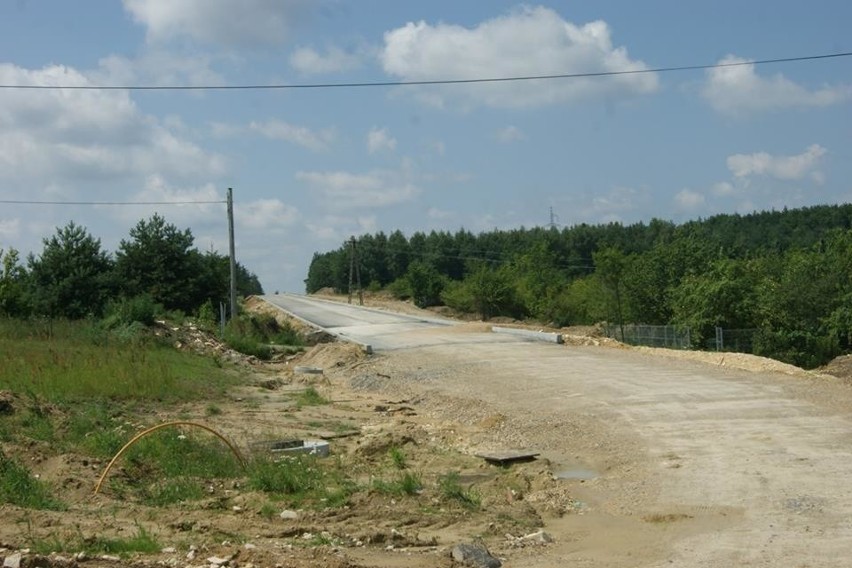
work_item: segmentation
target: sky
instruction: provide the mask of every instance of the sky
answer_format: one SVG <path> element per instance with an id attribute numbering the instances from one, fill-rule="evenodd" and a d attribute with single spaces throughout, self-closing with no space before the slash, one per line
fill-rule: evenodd
<path id="1" fill-rule="evenodd" d="M 158 212 L 180 229 L 191 228 L 197 248 L 228 253 L 227 210 L 220 202 L 233 187 L 237 259 L 259 277 L 266 291 L 302 292 L 312 253 L 337 249 L 349 236 L 386 231 L 468 230 L 474 232 L 548 225 L 551 209 L 559 226 L 662 219 L 679 222 L 721 214 L 852 202 L 852 56 L 812 61 L 675 72 L 474 84 L 256 90 L 0 90 L 0 200 L 59 202 L 55 205 L 0 203 L 0 247 L 38 255 L 46 238 L 73 219 L 114 251 L 136 223 Z M 722 0 L 707 2 L 611 0 L 520 3 L 503 1 L 293 0 L 0 0 L 0 85 L 91 86 L 235 86 L 427 81 L 641 70 L 666 67 L 754 61 L 852 51 L 852 3 L 846 1 Z M 180 205 L 73 205 L 69 202 L 194 202 Z"/>

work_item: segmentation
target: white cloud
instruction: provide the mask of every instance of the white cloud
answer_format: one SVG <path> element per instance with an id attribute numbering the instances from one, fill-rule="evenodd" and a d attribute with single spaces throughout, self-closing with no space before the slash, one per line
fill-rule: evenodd
<path id="1" fill-rule="evenodd" d="M 518 128 L 512 125 L 511 125 L 501 129 L 497 133 L 497 138 L 500 142 L 507 143 L 526 139 L 526 135 Z"/>
<path id="2" fill-rule="evenodd" d="M 333 73 L 355 69 L 361 66 L 361 58 L 358 54 L 347 52 L 335 46 L 330 46 L 324 55 L 315 50 L 307 47 L 299 48 L 290 55 L 290 62 L 291 66 L 302 73 L 319 74 Z"/>
<path id="3" fill-rule="evenodd" d="M 220 74 L 212 70 L 212 62 L 209 56 L 182 56 L 172 52 L 161 50 L 148 51 L 133 59 L 117 55 L 111 55 L 100 60 L 98 69 L 89 74 L 90 79 L 97 83 L 111 85 L 188 85 L 192 86 L 213 85 L 225 85 L 225 80 Z"/>
<path id="4" fill-rule="evenodd" d="M 13 237 L 16 237 L 20 234 L 21 222 L 20 218 L 0 218 L 0 236 L 4 239 L 9 239 Z M 0 243 L 0 250 L 5 249 Z"/>
<path id="5" fill-rule="evenodd" d="M 315 151 L 325 150 L 335 140 L 336 136 L 334 129 L 325 129 L 318 131 L 314 131 L 306 127 L 294 125 L 278 120 L 270 120 L 263 122 L 251 122 L 249 128 L 271 139 L 287 141 Z"/>
<path id="6" fill-rule="evenodd" d="M 769 77 L 763 77 L 757 74 L 753 63 L 739 66 L 714 68 L 706 70 L 706 80 L 702 90 L 702 95 L 717 112 L 735 115 L 748 112 L 773 110 L 792 107 L 820 107 L 840 103 L 852 99 L 852 85 L 825 86 L 814 90 L 810 90 L 792 81 L 779 73 Z M 733 55 L 729 55 L 718 62 L 722 64 L 745 63 L 749 61 Z"/>
<path id="7" fill-rule="evenodd" d="M 732 155 L 727 158 L 727 165 L 732 174 L 738 178 L 760 175 L 782 180 L 798 180 L 810 175 L 816 175 L 817 181 L 823 180 L 823 174 L 817 170 L 822 158 L 828 150 L 817 144 L 813 144 L 801 154 L 790 156 L 774 156 L 765 152 Z"/>
<path id="8" fill-rule="evenodd" d="M 578 26 L 565 20 L 554 10 L 544 7 L 523 7 L 504 16 L 483 22 L 472 28 L 447 24 L 410 23 L 384 34 L 385 45 L 380 57 L 385 72 L 407 81 L 504 77 L 647 69 L 643 62 L 629 58 L 626 48 L 613 46 L 609 26 L 602 20 Z M 658 80 L 655 74 L 634 74 L 602 78 L 578 78 L 559 80 L 526 81 L 427 88 L 417 87 L 416 92 L 434 104 L 444 105 L 447 100 L 457 98 L 468 104 L 482 104 L 495 107 L 522 107 L 651 93 L 658 89 Z"/>
<path id="9" fill-rule="evenodd" d="M 184 38 L 210 44 L 237 45 L 276 45 L 286 40 L 289 29 L 294 21 L 310 3 L 305 0 L 241 0 L 237 2 L 230 0 L 123 0 L 124 7 L 132 16 L 135 21 L 146 26 L 148 40 L 153 42 Z"/>
<path id="10" fill-rule="evenodd" d="M 712 193 L 717 196 L 722 197 L 731 195 L 735 193 L 735 188 L 731 183 L 727 182 L 718 182 L 711 187 Z"/>
<path id="11" fill-rule="evenodd" d="M 294 224 L 300 218 L 298 209 L 277 199 L 259 199 L 235 207 L 235 222 L 252 230 L 262 230 L 266 232 L 279 232 L 285 228 Z"/>
<path id="12" fill-rule="evenodd" d="M 456 216 L 455 212 L 440 209 L 435 207 L 430 207 L 427 211 L 427 216 L 432 219 L 441 220 L 452 218 Z"/>
<path id="13" fill-rule="evenodd" d="M 687 189 L 683 189 L 675 195 L 675 201 L 679 209 L 683 210 L 692 211 L 696 210 L 705 205 L 706 199 L 702 193 Z"/>
<path id="14" fill-rule="evenodd" d="M 383 151 L 387 151 L 391 152 L 395 151 L 397 144 L 397 140 L 391 136 L 387 128 L 383 128 L 373 127 L 369 132 L 367 136 L 367 144 L 369 153 L 372 154 Z"/>
<path id="15" fill-rule="evenodd" d="M 388 171 L 375 171 L 365 174 L 358 174 L 342 171 L 334 172 L 297 172 L 296 179 L 312 187 L 321 198 L 326 206 L 332 208 L 368 208 L 389 206 L 411 200 L 421 193 L 419 189 L 401 173 Z"/>
<path id="16" fill-rule="evenodd" d="M 205 151 L 167 126 L 165 122 L 141 112 L 125 91 L 44 90 L 39 92 L 7 90 L 0 93 L 0 179 L 25 181 L 29 184 L 45 187 L 54 184 L 65 184 L 76 180 L 97 181 L 115 180 L 156 174 L 180 178 L 220 175 L 227 166 L 222 157 Z M 14 84 L 86 86 L 92 84 L 88 77 L 75 69 L 63 66 L 51 66 L 36 70 L 30 70 L 7 64 L 0 64 L 0 82 Z"/>

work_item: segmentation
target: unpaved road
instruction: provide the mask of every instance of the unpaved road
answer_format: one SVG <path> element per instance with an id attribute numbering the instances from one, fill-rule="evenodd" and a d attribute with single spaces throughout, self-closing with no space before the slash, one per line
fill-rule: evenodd
<path id="1" fill-rule="evenodd" d="M 730 370 L 688 361 L 668 359 L 628 350 L 550 345 L 483 333 L 455 333 L 450 329 L 405 329 L 402 325 L 391 333 L 397 349 L 376 354 L 371 370 L 399 378 L 407 387 L 480 402 L 482 409 L 508 417 L 491 439 L 470 440 L 471 452 L 479 446 L 512 445 L 534 447 L 553 463 L 554 472 L 595 470 L 600 476 L 589 480 L 566 480 L 586 513 L 550 520 L 547 527 L 556 540 L 546 554 L 513 559 L 512 566 L 781 566 L 798 567 L 849 566 L 852 561 L 852 415 L 848 387 L 822 379 Z M 372 342 L 389 331 L 377 326 L 375 338 L 370 339 L 370 315 L 346 325 L 361 341 Z M 346 318 L 359 317 L 347 308 Z M 443 409 L 449 417 L 457 410 Z"/>

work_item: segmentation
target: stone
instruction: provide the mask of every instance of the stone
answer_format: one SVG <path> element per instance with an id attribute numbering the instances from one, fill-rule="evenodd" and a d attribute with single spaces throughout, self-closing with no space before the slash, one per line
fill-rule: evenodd
<path id="1" fill-rule="evenodd" d="M 521 537 L 521 540 L 529 542 L 546 543 L 552 543 L 553 539 L 550 534 L 542 530 Z"/>
<path id="2" fill-rule="evenodd" d="M 452 559 L 456 562 L 472 568 L 499 568 L 503 565 L 500 560 L 492 556 L 488 550 L 482 546 L 471 544 L 463 543 L 457 545 L 452 549 L 451 554 Z"/>
<path id="3" fill-rule="evenodd" d="M 20 568 L 22 560 L 22 554 L 16 553 L 5 557 L 3 564 L 3 568 Z"/>
<path id="4" fill-rule="evenodd" d="M 299 514 L 295 511 L 289 510 L 283 510 L 279 515 L 281 519 L 288 520 L 295 520 L 299 518 Z"/>
<path id="5" fill-rule="evenodd" d="M 227 558 L 215 556 L 210 556 L 206 560 L 209 564 L 215 566 L 225 566 L 230 562 L 230 558 Z"/>

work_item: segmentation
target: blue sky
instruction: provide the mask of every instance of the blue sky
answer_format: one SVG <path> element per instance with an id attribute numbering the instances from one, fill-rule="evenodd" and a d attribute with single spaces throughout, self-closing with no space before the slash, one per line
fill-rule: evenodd
<path id="1" fill-rule="evenodd" d="M 485 230 L 547 224 L 552 206 L 561 224 L 647 221 L 655 217 L 679 222 L 708 215 L 852 201 L 852 57 L 809 62 L 603 78 L 426 87 L 252 91 L 0 91 L 0 200 L 67 201 L 217 201 L 234 187 L 238 259 L 259 276 L 267 291 L 301 291 L 312 252 L 337 248 L 348 236 L 377 231 Z M 519 3 L 499 1 L 299 0 L 7 0 L 0 3 L 0 84 L 58 85 L 237 85 L 431 80 L 608 71 L 756 60 L 848 51 L 852 4 L 842 1 L 745 1 L 687 2 L 671 0 Z M 0 247 L 39 253 L 42 239 L 70 220 L 83 224 L 112 251 L 138 220 L 158 211 L 180 228 L 191 227 L 199 248 L 227 251 L 227 226 L 223 205 L 151 206 L 0 205 Z"/>

